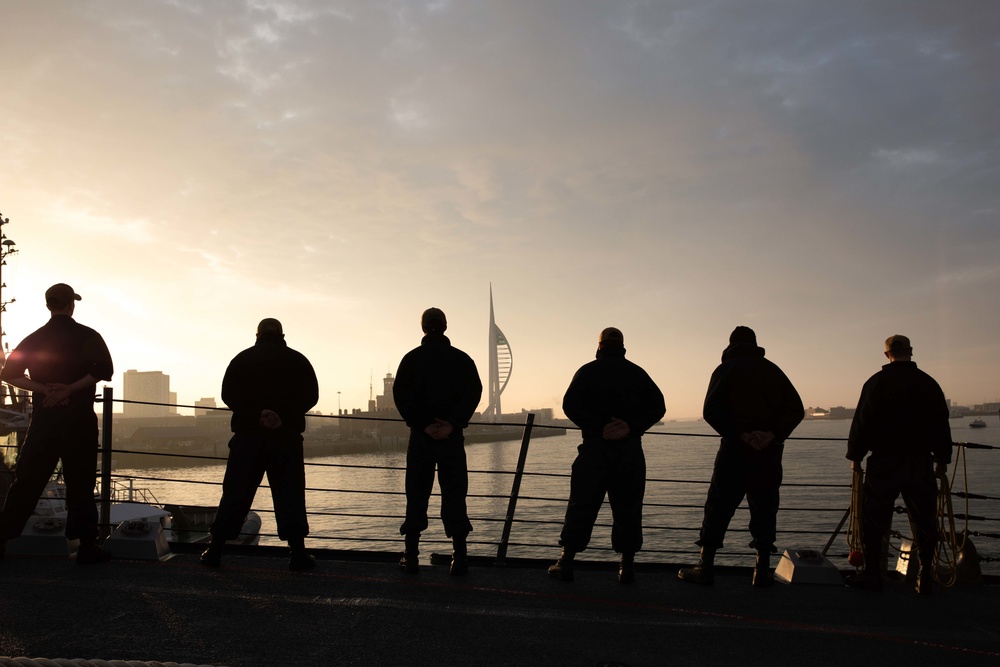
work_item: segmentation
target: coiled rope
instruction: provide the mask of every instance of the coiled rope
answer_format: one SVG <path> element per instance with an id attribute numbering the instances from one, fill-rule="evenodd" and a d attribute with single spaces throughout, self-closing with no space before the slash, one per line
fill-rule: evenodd
<path id="1" fill-rule="evenodd" d="M 0 656 L 0 666 L 5 667 L 213 667 L 209 665 L 197 665 L 190 663 L 184 663 L 149 661 L 135 661 L 88 659 L 60 659 L 13 657 Z"/>
<path id="2" fill-rule="evenodd" d="M 937 518 L 938 522 L 938 541 L 934 556 L 935 579 L 945 587 L 953 586 L 957 579 L 957 564 L 959 555 L 965 548 L 968 534 L 969 504 L 966 449 L 958 446 L 950 481 L 946 473 L 937 475 L 939 482 Z M 963 477 L 964 493 L 955 494 L 964 498 L 965 512 L 962 516 L 965 522 L 962 531 L 956 531 L 951 491 L 959 468 L 961 462 Z M 959 533 L 962 537 L 959 545 Z"/>
<path id="3" fill-rule="evenodd" d="M 967 461 L 965 455 L 965 448 L 959 446 L 950 481 L 946 473 L 936 474 L 939 484 L 937 496 L 937 515 L 938 537 L 933 566 L 936 581 L 946 587 L 952 587 L 957 582 L 957 563 L 959 554 L 964 550 L 968 533 L 968 507 L 969 497 L 968 490 Z M 863 538 L 862 525 L 864 490 L 864 470 L 853 470 L 851 489 L 850 519 L 846 533 L 847 543 L 851 553 L 863 553 Z M 965 492 L 956 494 L 964 498 L 966 512 L 960 516 L 965 518 L 965 524 L 962 531 L 956 531 L 951 491 L 959 466 L 961 462 Z M 857 568 L 861 564 L 851 563 Z M 902 536 L 898 533 L 894 533 L 897 538 Z M 910 549 L 916 549 L 914 543 Z"/>
<path id="4" fill-rule="evenodd" d="M 850 518 L 846 535 L 850 554 L 863 553 L 862 525 L 864 472 L 859 469 L 853 471 L 851 487 L 851 499 L 849 511 Z M 856 568 L 860 568 L 861 563 L 852 563 Z"/>

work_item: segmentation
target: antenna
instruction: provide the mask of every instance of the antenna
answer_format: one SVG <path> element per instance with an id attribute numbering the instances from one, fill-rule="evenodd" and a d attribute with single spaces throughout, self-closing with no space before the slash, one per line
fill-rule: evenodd
<path id="1" fill-rule="evenodd" d="M 0 231 L 0 271 L 2 271 L 2 267 L 7 265 L 7 258 L 19 252 L 15 247 L 16 243 L 13 240 L 9 239 L 6 234 Z M 7 287 L 5 283 L 0 280 L 0 314 L 6 311 L 6 306 L 17 301 L 16 299 L 4 300 L 2 294 L 2 290 Z M 4 218 L 0 212 L 0 228 L 9 223 L 9 218 Z M 0 340 L 2 340 L 4 333 L 0 324 Z"/>

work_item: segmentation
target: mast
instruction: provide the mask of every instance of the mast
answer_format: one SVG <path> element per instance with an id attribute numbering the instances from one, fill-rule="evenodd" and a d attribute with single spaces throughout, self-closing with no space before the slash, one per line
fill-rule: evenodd
<path id="1" fill-rule="evenodd" d="M 15 254 L 19 251 L 12 246 L 16 245 L 14 241 L 8 238 L 2 230 L 3 225 L 9 224 L 9 218 L 4 218 L 0 212 L 0 366 L 5 360 L 5 345 L 3 339 L 6 334 L 3 330 L 2 325 L 2 314 L 6 312 L 7 305 L 16 301 L 16 299 L 4 300 L 2 295 L 2 291 L 6 286 L 2 279 L 2 268 L 7 264 L 6 260 L 8 256 Z"/>

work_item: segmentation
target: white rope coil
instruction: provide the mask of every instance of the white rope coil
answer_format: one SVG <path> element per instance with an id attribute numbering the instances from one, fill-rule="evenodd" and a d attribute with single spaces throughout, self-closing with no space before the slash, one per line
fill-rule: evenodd
<path id="1" fill-rule="evenodd" d="M 55 659 L 0 656 L 0 667 L 214 667 L 210 665 L 197 665 L 190 663 L 184 663 L 149 661 L 136 661 L 88 659 Z"/>

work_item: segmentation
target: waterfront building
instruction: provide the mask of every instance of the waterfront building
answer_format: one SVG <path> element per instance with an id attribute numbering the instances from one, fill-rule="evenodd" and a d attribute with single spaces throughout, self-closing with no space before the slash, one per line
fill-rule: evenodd
<path id="1" fill-rule="evenodd" d="M 856 410 L 853 408 L 847 408 L 843 406 L 830 407 L 828 419 L 853 419 Z"/>
<path id="2" fill-rule="evenodd" d="M 126 402 L 123 406 L 123 416 L 127 418 L 152 418 L 169 416 L 173 412 L 170 406 L 176 402 L 175 398 L 172 402 L 169 384 L 169 376 L 160 371 L 149 371 L 141 372 L 130 368 L 123 374 L 123 397 L 125 401 L 140 401 L 144 403 L 156 403 L 157 405 L 138 404 Z"/>
<path id="3" fill-rule="evenodd" d="M 204 397 L 195 401 L 195 417 L 204 416 L 209 414 L 214 411 L 213 409 L 218 407 L 214 397 Z"/>
<path id="4" fill-rule="evenodd" d="M 375 397 L 375 410 L 380 412 L 387 411 L 395 411 L 395 405 L 392 390 L 394 382 L 394 378 L 392 373 L 387 373 L 383 380 L 384 389 L 383 393 Z"/>

